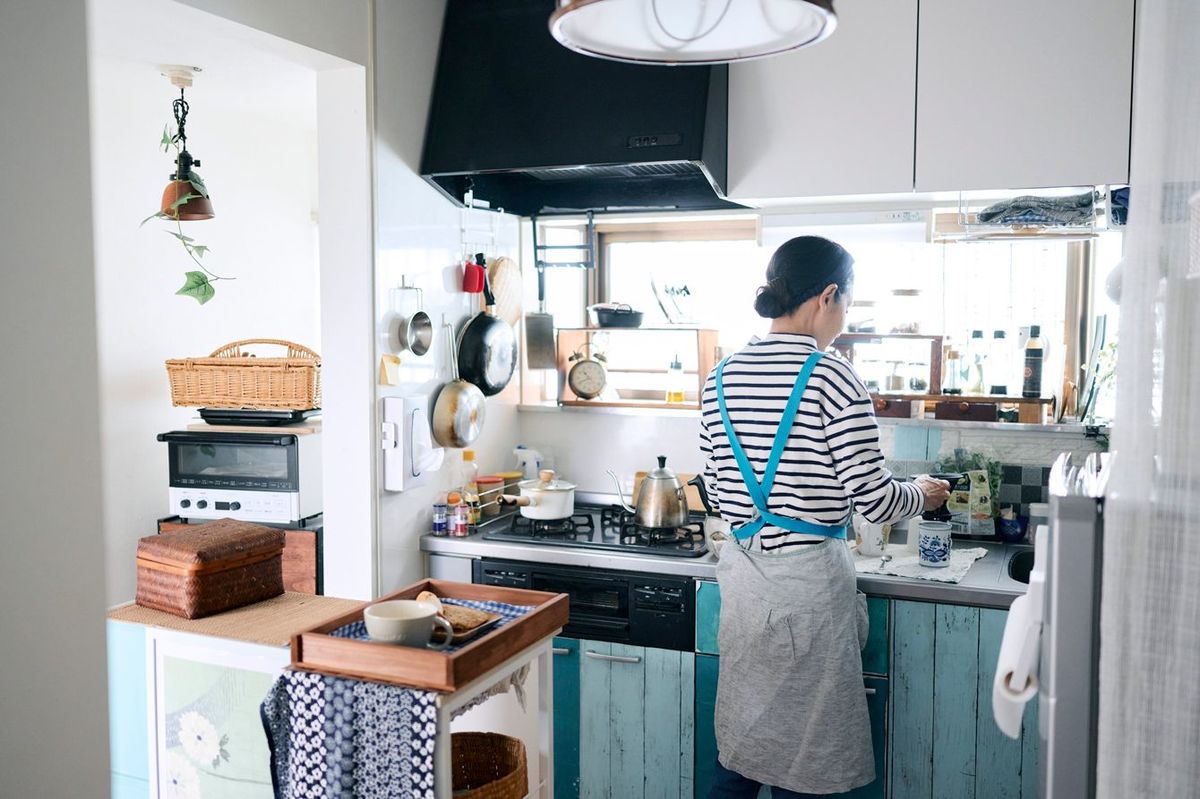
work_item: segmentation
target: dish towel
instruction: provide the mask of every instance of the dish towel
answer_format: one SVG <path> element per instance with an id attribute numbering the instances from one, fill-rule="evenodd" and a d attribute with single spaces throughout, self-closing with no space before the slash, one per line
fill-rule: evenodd
<path id="1" fill-rule="evenodd" d="M 437 696 L 435 692 L 287 669 L 275 683 L 260 707 L 271 757 L 272 780 L 276 799 L 383 799 L 400 796 L 421 799 L 434 798 L 434 751 L 437 728 Z"/>
<path id="2" fill-rule="evenodd" d="M 960 583 L 975 561 L 987 555 L 987 549 L 981 548 L 952 549 L 949 565 L 943 568 L 933 568 L 920 566 L 918 554 L 907 554 L 895 556 L 888 563 L 881 563 L 881 556 L 862 556 L 855 553 L 855 567 L 857 573 L 889 575 L 952 583 Z"/>

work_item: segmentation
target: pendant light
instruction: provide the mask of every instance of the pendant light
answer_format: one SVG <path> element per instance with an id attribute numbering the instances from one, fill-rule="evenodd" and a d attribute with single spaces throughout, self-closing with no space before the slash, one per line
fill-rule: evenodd
<path id="1" fill-rule="evenodd" d="M 174 139 L 178 141 L 180 149 L 176 162 L 176 171 L 169 176 L 170 181 L 162 195 L 160 211 L 163 215 L 185 221 L 207 220 L 214 217 L 213 207 L 206 188 L 192 169 L 201 165 L 199 160 L 194 158 L 187 149 L 186 122 L 190 107 L 184 96 L 185 89 L 192 85 L 191 75 L 182 75 L 178 72 L 167 73 L 173 85 L 179 87 L 180 95 L 173 101 L 172 108 L 177 127 Z M 189 194 L 196 195 L 176 208 L 177 201 Z"/>
<path id="2" fill-rule="evenodd" d="M 559 7 L 550 17 L 550 30 L 555 39 L 571 50 L 590 56 L 631 63 L 676 65 L 725 63 L 755 59 L 783 53 L 817 43 L 832 34 L 838 23 L 831 0 L 559 0 Z"/>

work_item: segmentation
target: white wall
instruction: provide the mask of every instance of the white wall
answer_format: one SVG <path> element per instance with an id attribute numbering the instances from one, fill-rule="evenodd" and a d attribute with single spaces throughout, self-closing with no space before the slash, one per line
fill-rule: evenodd
<path id="1" fill-rule="evenodd" d="M 375 90 L 376 94 L 376 201 L 377 205 L 376 334 L 377 356 L 392 350 L 386 345 L 388 324 L 393 317 L 393 290 L 406 276 L 410 284 L 424 288 L 425 307 L 436 327 L 433 350 L 422 358 L 402 354 L 401 385 L 378 388 L 377 397 L 422 395 L 432 402 L 450 374 L 448 353 L 440 324 L 444 318 L 459 329 L 478 305 L 478 295 L 461 294 L 461 256 L 481 248 L 491 255 L 517 256 L 519 237 L 517 218 L 477 211 L 468 214 L 466 242 L 462 232 L 463 214 L 420 179 L 417 173 L 436 61 L 444 3 L 405 4 L 380 2 L 375 8 L 376 38 Z M 449 452 L 445 469 L 428 484 L 400 494 L 380 492 L 380 593 L 392 591 L 425 575 L 418 539 L 431 528 L 431 503 L 450 486 L 452 467 L 459 453 Z M 505 392 L 488 400 L 484 430 L 475 445 L 482 473 L 503 468 L 517 439 L 516 378 Z"/>
<path id="2" fill-rule="evenodd" d="M 149 6 L 145 0 L 103 0 L 92 5 L 93 162 L 95 166 L 98 346 L 100 368 L 109 603 L 129 600 L 135 589 L 134 553 L 137 538 L 155 533 L 155 520 L 168 512 L 166 446 L 154 440 L 157 433 L 181 427 L 196 415 L 193 408 L 172 408 L 163 362 L 166 358 L 205 355 L 231 340 L 261 337 L 293 340 L 320 351 L 316 147 L 316 72 L 260 50 L 241 36 L 238 26 L 172 3 Z M 211 270 L 237 279 L 215 282 L 216 296 L 205 305 L 174 294 L 193 265 L 163 221 L 139 222 L 153 212 L 174 162 L 155 145 L 177 93 L 152 65 L 170 56 L 205 68 L 187 94 L 191 109 L 187 127 L 190 151 L 203 162 L 198 170 L 211 190 L 216 217 L 210 221 L 184 223 L 185 232 L 212 249 L 204 259 Z M 169 37 L 172 25 L 186 24 L 195 32 L 193 45 L 180 45 Z"/>
<path id="3" fill-rule="evenodd" d="M 0 4 L 0 176 L 0 240 L 3 244 L 4 291 L 0 292 L 0 371 L 5 389 L 0 397 L 0 494 L 6 521 L 0 540 L 0 673 L 0 797 L 78 797 L 104 795 L 108 781 L 105 677 L 103 540 L 100 528 L 101 487 L 95 299 L 90 205 L 85 4 L 80 0 L 51 3 L 18 2 Z"/>

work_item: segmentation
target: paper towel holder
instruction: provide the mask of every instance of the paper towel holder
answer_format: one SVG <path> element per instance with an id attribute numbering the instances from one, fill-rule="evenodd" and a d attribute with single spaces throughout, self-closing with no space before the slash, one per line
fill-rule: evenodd
<path id="1" fill-rule="evenodd" d="M 404 397 L 385 397 L 382 402 L 381 447 L 383 451 L 383 488 L 388 491 L 404 491 L 427 482 L 431 473 L 439 471 L 444 460 L 444 450 L 434 443 L 429 422 L 428 398 L 417 396 Z"/>

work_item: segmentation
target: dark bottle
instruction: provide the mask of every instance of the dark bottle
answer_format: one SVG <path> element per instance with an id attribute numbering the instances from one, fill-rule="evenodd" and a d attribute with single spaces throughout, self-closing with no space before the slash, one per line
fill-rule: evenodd
<path id="1" fill-rule="evenodd" d="M 1040 325 L 1035 325 L 1030 326 L 1030 337 L 1025 346 L 1025 354 L 1023 378 L 1022 396 L 1026 398 L 1041 398 L 1042 372 L 1044 353 L 1044 343 L 1040 337 Z"/>

